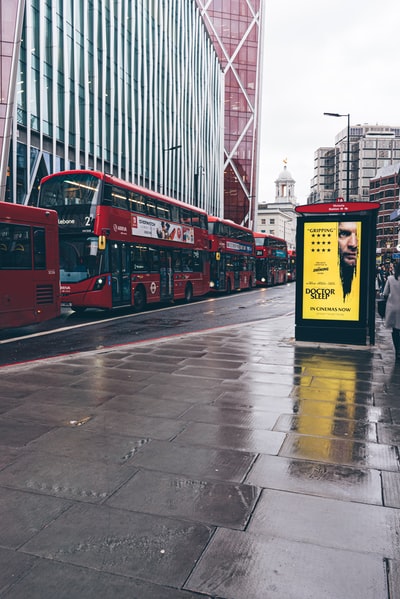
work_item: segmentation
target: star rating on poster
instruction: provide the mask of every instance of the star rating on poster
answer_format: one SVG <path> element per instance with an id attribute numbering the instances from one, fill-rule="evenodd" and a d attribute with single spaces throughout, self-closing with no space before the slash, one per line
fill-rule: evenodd
<path id="1" fill-rule="evenodd" d="M 314 252 L 328 253 L 331 252 L 331 233 L 313 233 L 311 236 L 312 239 L 311 244 L 311 251 Z"/>

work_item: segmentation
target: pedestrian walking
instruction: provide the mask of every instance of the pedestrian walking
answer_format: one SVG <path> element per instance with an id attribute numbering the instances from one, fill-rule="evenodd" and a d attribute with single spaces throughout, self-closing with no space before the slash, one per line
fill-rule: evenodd
<path id="1" fill-rule="evenodd" d="M 383 292 L 387 277 L 386 276 L 385 269 L 381 266 L 379 267 L 378 267 L 376 276 L 377 290 L 381 295 Z"/>
<path id="2" fill-rule="evenodd" d="M 387 298 L 385 321 L 385 326 L 388 328 L 392 328 L 392 337 L 396 355 L 396 360 L 400 360 L 400 262 L 396 262 L 394 269 L 394 274 L 389 276 L 386 282 L 383 293 L 385 298 Z"/>

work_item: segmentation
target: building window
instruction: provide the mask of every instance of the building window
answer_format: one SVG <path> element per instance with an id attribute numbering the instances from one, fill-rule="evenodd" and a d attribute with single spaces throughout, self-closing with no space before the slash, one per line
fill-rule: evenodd
<path id="1" fill-rule="evenodd" d="M 266 219 L 264 218 L 261 219 L 261 224 L 264 225 L 266 224 Z"/>
<path id="2" fill-rule="evenodd" d="M 270 224 L 273 225 L 275 224 L 275 219 L 273 218 L 270 219 Z"/>

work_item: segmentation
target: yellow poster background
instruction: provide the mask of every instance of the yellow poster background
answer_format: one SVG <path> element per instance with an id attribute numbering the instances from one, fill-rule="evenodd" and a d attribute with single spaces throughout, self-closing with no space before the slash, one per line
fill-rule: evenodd
<path id="1" fill-rule="evenodd" d="M 356 265 L 351 274 L 350 291 L 345 289 L 340 267 L 339 244 L 339 223 L 335 221 L 329 222 L 322 222 L 304 223 L 304 257 L 303 280 L 302 315 L 303 319 L 336 320 L 344 320 L 359 321 L 360 293 L 360 270 L 361 254 L 360 250 L 361 234 L 361 222 L 357 221 L 354 224 L 357 232 L 358 246 Z"/>

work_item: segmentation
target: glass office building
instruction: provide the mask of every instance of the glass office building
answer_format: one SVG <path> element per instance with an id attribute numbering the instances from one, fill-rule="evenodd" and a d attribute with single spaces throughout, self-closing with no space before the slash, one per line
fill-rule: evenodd
<path id="1" fill-rule="evenodd" d="M 223 216 L 223 152 L 224 78 L 220 62 L 195 0 L 46 0 L 0 0 L 2 28 L 8 28 L 10 40 L 5 50 L 1 43 L 2 85 L 4 89 L 5 69 L 9 70 L 9 89 L 7 94 L 2 93 L 0 112 L 3 135 L 1 149 L 2 164 L 9 164 L 3 170 L 2 199 L 24 203 L 36 195 L 41 177 L 49 173 L 65 169 L 86 168 L 109 172 L 119 177 L 197 205 L 216 215 Z"/>
<path id="2" fill-rule="evenodd" d="M 263 0 L 197 0 L 205 23 L 212 39 L 221 62 L 225 78 L 224 162 L 224 209 L 225 217 L 244 225 L 253 227 L 257 203 L 257 196 L 259 115 L 259 99 L 261 80 L 261 64 Z"/>

